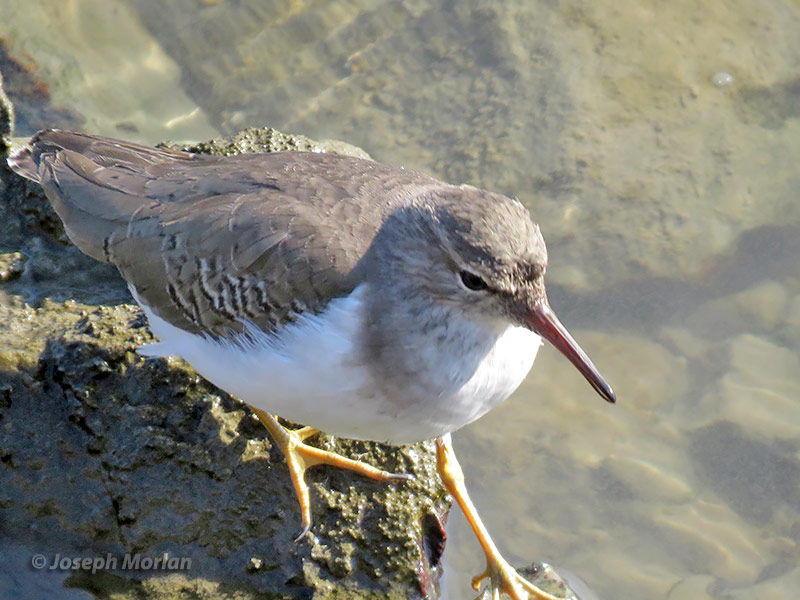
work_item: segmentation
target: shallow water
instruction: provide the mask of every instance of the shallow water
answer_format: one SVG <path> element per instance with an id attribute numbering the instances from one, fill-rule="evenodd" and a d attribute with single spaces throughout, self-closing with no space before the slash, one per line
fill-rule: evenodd
<path id="1" fill-rule="evenodd" d="M 541 559 L 576 577 L 600 600 L 791 598 L 800 587 L 800 216 L 797 158 L 800 154 L 800 7 L 796 2 L 616 3 L 434 3 L 421 0 L 217 3 L 78 0 L 60 2 L 0 0 L 0 34 L 7 54 L 33 71 L 35 79 L 6 79 L 7 91 L 37 89 L 30 104 L 18 105 L 18 136 L 25 136 L 47 123 L 137 140 L 200 139 L 260 124 L 319 138 L 338 138 L 361 146 L 378 160 L 417 167 L 454 182 L 466 182 L 516 196 L 532 209 L 548 241 L 551 263 L 548 275 L 552 305 L 619 394 L 617 406 L 606 405 L 553 348 L 542 349 L 529 379 L 509 401 L 453 438 L 477 506 L 506 557 L 517 565 Z M 454 510 L 446 559 L 448 598 L 466 597 L 468 576 L 482 569 L 480 549 Z"/>

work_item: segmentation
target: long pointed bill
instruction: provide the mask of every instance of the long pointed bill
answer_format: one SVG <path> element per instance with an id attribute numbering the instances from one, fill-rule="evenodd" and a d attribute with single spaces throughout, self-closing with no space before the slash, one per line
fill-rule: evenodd
<path id="1" fill-rule="evenodd" d="M 592 386 L 603 398 L 612 403 L 616 402 L 616 395 L 610 386 L 600 374 L 589 358 L 561 323 L 547 302 L 543 300 L 535 308 L 526 310 L 523 317 L 529 328 L 547 340 L 572 362 L 575 367 L 579 370 Z"/>

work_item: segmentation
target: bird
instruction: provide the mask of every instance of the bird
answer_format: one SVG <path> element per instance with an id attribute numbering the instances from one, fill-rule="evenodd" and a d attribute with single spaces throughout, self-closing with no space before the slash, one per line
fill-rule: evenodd
<path id="1" fill-rule="evenodd" d="M 306 439 L 320 431 L 342 437 L 401 445 L 434 439 L 438 471 L 445 487 L 464 513 L 486 557 L 486 569 L 471 581 L 476 591 L 487 578 L 494 599 L 505 593 L 514 600 L 556 598 L 522 577 L 501 555 L 471 502 L 450 435 L 504 401 L 526 378 L 544 338 L 565 355 L 606 402 L 616 402 L 615 393 L 550 308 L 544 281 L 549 256 L 539 227 L 519 200 L 468 185 L 452 185 L 415 170 L 330 153 L 284 152 L 217 157 L 143 145 L 86 134 L 53 129 L 41 131 L 6 161 L 14 172 L 41 185 L 72 241 L 83 253 L 117 267 L 158 340 L 139 349 L 146 356 L 181 356 L 205 378 L 250 406 L 284 454 L 299 503 L 304 536 L 312 527 L 311 501 L 303 475 L 318 463 L 348 469 L 382 482 L 409 478 L 307 444 Z M 290 430 L 277 416 L 304 427 Z"/>

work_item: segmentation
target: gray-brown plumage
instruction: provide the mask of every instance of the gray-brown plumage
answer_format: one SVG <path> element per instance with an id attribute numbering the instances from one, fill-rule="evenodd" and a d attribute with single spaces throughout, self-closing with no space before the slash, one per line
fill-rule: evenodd
<path id="1" fill-rule="evenodd" d="M 16 172 L 41 184 L 63 222 L 70 238 L 84 253 L 116 265 L 144 302 L 162 318 L 184 330 L 222 336 L 242 330 L 242 318 L 268 331 L 305 311 L 320 312 L 331 298 L 349 294 L 370 269 L 370 246 L 382 225 L 390 239 L 379 252 L 391 256 L 394 246 L 404 246 L 410 228 L 431 229 L 423 234 L 437 238 L 474 264 L 474 271 L 512 294 L 516 285 L 540 281 L 546 262 L 544 243 L 526 211 L 517 201 L 468 186 L 452 186 L 415 171 L 346 156 L 299 152 L 214 157 L 154 148 L 83 134 L 54 130 L 37 133 L 27 149 L 8 161 Z"/>

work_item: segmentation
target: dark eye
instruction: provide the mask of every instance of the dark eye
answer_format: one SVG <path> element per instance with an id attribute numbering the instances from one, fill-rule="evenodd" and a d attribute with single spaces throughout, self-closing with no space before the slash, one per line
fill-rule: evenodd
<path id="1" fill-rule="evenodd" d="M 479 276 L 463 269 L 460 273 L 461 280 L 465 287 L 473 291 L 480 291 L 488 289 L 488 286 L 484 280 Z"/>

